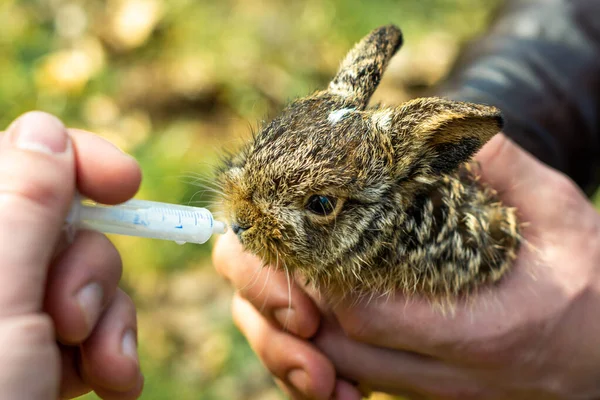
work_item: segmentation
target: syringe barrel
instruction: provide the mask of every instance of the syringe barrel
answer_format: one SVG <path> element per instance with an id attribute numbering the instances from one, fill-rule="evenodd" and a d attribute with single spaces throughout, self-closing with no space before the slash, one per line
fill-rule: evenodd
<path id="1" fill-rule="evenodd" d="M 90 229 L 108 233 L 134 236 L 201 244 L 207 242 L 213 233 L 220 233 L 221 228 L 218 221 L 214 221 L 212 214 L 207 209 L 141 200 L 131 200 L 115 206 L 108 206 L 84 200 L 75 203 L 70 216 L 71 222 L 77 228 Z"/>

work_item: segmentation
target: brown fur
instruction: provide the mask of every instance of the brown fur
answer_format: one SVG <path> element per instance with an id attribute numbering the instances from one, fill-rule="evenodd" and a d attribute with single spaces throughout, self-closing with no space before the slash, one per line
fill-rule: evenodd
<path id="1" fill-rule="evenodd" d="M 227 161 L 219 174 L 225 194 L 222 204 L 244 247 L 259 256 L 267 263 L 275 263 L 292 271 L 299 271 L 310 281 L 334 295 L 366 295 L 396 291 L 415 292 L 436 297 L 455 295 L 487 281 L 497 281 L 509 268 L 519 245 L 519 231 L 515 210 L 502 206 L 493 190 L 478 181 L 476 169 L 469 161 L 474 153 L 503 127 L 500 110 L 493 107 L 434 98 L 415 99 L 394 108 L 368 108 L 368 101 L 378 84 L 389 60 L 402 44 L 401 31 L 393 25 L 375 30 L 357 44 L 342 63 L 340 70 L 327 89 L 295 101 L 273 120 L 237 155 Z M 315 193 L 337 199 L 331 215 L 321 216 L 307 210 L 307 202 Z"/>

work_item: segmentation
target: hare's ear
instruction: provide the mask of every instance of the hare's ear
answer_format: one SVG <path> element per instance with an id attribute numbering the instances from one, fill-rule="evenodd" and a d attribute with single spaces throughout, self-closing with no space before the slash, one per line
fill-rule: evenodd
<path id="1" fill-rule="evenodd" d="M 393 25 L 389 25 L 374 30 L 355 45 L 342 62 L 338 73 L 331 82 L 327 91 L 332 94 L 338 95 L 355 104 L 357 108 L 362 109 L 366 107 L 371 96 L 377 87 L 385 69 L 390 59 L 402 45 L 402 34 L 399 28 Z"/>
<path id="2" fill-rule="evenodd" d="M 407 102 L 400 108 L 395 116 L 393 125 L 399 124 L 395 127 L 389 127 L 399 135 L 396 139 L 403 149 L 402 153 L 413 153 L 413 171 L 429 172 L 436 175 L 453 172 L 461 163 L 469 160 L 483 145 L 503 128 L 503 118 L 499 109 L 491 106 L 460 102 L 436 98 L 424 98 Z"/>

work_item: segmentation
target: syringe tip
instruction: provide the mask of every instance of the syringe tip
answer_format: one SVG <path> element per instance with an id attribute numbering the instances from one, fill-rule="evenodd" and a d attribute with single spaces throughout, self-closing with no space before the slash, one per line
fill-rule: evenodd
<path id="1" fill-rule="evenodd" d="M 214 220 L 213 231 L 213 233 L 224 234 L 227 232 L 227 225 L 223 222 Z"/>

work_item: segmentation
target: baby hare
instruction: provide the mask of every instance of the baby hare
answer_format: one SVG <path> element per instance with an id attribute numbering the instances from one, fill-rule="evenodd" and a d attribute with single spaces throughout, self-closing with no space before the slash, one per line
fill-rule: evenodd
<path id="1" fill-rule="evenodd" d="M 233 229 L 245 249 L 260 256 L 263 261 L 302 275 L 321 290 L 335 296 L 356 296 L 391 293 L 398 291 L 448 298 L 470 290 L 481 283 L 497 281 L 510 267 L 519 246 L 519 228 L 515 210 L 501 205 L 493 190 L 479 182 L 474 165 L 469 162 L 474 153 L 503 127 L 501 112 L 493 107 L 434 98 L 415 99 L 394 108 L 367 107 L 369 100 L 379 83 L 389 61 L 402 44 L 402 33 L 396 26 L 384 26 L 373 31 L 351 50 L 327 89 L 294 101 L 256 135 L 240 153 L 229 158 L 219 172 L 219 180 L 224 190 L 223 206 Z"/>

